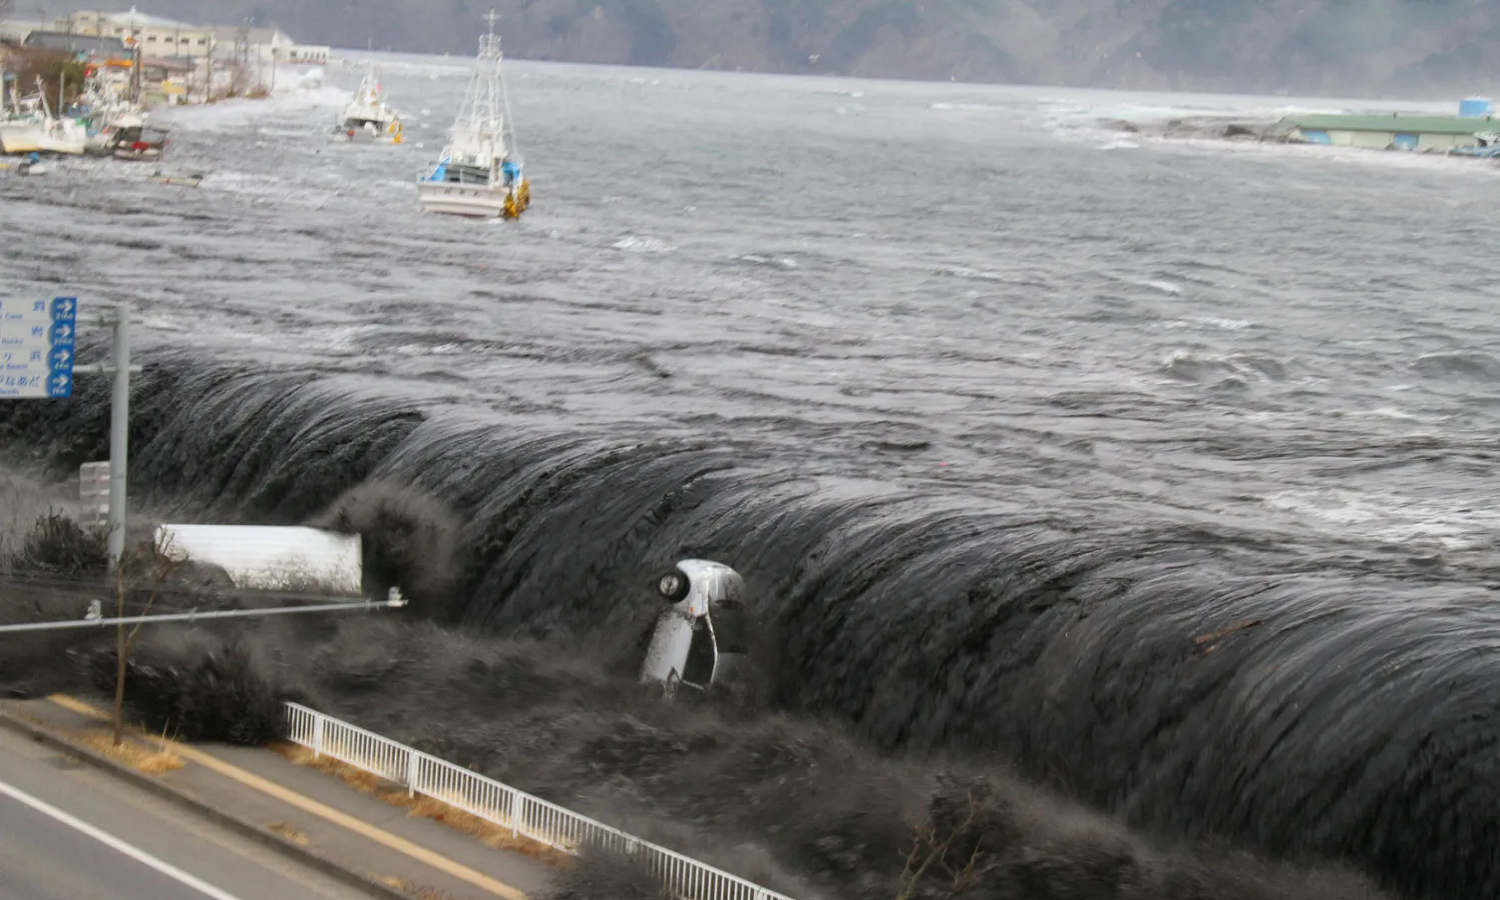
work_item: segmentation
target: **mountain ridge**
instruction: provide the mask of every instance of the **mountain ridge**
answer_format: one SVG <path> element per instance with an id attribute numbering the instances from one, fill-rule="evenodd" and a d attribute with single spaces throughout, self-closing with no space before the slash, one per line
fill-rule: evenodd
<path id="1" fill-rule="evenodd" d="M 651 66 L 1147 90 L 1323 94 L 1375 93 L 1410 96 L 1444 89 L 1483 90 L 1500 72 L 1500 0 L 1059 0 L 494 0 L 344 0 L 332 4 L 298 0 L 154 0 L 143 10 L 188 21 L 276 23 L 300 42 L 360 47 L 368 41 L 396 51 L 470 54 L 492 4 L 500 14 L 507 52 L 512 58 Z"/>

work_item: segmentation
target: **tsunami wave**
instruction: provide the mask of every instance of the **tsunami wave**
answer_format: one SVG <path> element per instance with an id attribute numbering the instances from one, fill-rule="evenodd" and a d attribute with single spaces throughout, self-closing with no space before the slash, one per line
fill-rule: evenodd
<path id="1" fill-rule="evenodd" d="M 708 713 L 654 711 L 608 735 L 566 706 L 565 668 L 526 642 L 561 641 L 598 669 L 578 698 L 608 710 L 631 677 L 618 658 L 658 609 L 646 588 L 653 573 L 685 556 L 723 560 L 743 573 L 765 631 L 768 711 L 745 728 L 793 730 L 785 715 L 842 722 L 858 740 L 920 769 L 926 759 L 1005 761 L 1163 841 L 1223 839 L 1281 859 L 1346 862 L 1413 898 L 1490 898 L 1500 893 L 1500 784 L 1497 748 L 1500 615 L 1483 570 L 1435 571 L 1425 560 L 1394 552 L 1385 557 L 1228 527 L 1123 521 L 1105 508 L 1029 510 L 802 477 L 746 444 L 630 440 L 604 433 L 514 427 L 503 419 L 355 392 L 308 372 L 257 372 L 164 352 L 151 358 L 132 395 L 130 486 L 135 504 L 162 519 L 300 525 L 372 480 L 416 487 L 452 509 L 464 561 L 452 581 L 419 593 L 413 609 L 436 624 L 349 626 L 309 664 L 282 660 L 270 668 L 314 684 L 316 698 L 380 731 L 424 734 L 434 752 L 485 757 L 496 772 L 562 792 L 578 773 L 534 769 L 501 751 L 490 718 L 539 729 L 543 707 L 592 734 L 583 756 L 601 772 L 630 776 L 622 760 L 711 757 L 713 742 L 744 743 L 736 768 L 683 774 L 697 784 L 787 771 L 818 760 L 809 748 L 775 760 L 755 758 L 753 739 L 698 731 L 708 750 L 669 732 Z M 108 389 L 83 379 L 71 404 L 0 404 L 0 441 L 12 461 L 63 479 L 107 453 Z M 439 683 L 412 681 L 446 656 L 468 664 Z M 511 643 L 460 650 L 463 633 Z M 632 791 L 673 790 L 641 777 Z M 994 894 L 998 896 L 1120 896 L 1116 894 Z"/>

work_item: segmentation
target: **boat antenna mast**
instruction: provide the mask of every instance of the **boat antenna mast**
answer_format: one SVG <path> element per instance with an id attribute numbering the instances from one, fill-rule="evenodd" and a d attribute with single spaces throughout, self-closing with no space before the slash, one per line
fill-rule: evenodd
<path id="1" fill-rule="evenodd" d="M 501 51 L 501 39 L 497 34 L 494 38 L 496 56 L 495 73 L 500 89 L 503 114 L 503 136 L 507 152 L 519 163 L 523 161 L 513 127 L 513 113 L 509 103 L 508 91 L 503 68 L 503 55 Z M 490 23 L 490 29 L 493 34 L 494 23 L 499 17 L 492 8 L 491 13 L 486 17 Z"/>
<path id="2" fill-rule="evenodd" d="M 488 33 L 480 37 L 478 62 L 453 128 L 455 138 L 467 132 L 488 143 L 500 142 L 502 154 L 514 152 L 514 145 L 511 139 L 501 63 L 502 59 L 500 39 L 494 32 L 494 24 L 500 17 L 493 9 L 485 17 L 489 24 Z"/>
<path id="3" fill-rule="evenodd" d="M 373 36 L 367 36 L 366 70 L 359 88 L 359 100 L 364 101 L 373 92 L 378 92 L 379 88 L 376 63 L 373 53 Z"/>

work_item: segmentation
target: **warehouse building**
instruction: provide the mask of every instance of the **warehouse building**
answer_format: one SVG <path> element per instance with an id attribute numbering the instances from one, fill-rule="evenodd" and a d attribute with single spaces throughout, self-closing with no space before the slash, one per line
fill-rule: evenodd
<path id="1" fill-rule="evenodd" d="M 1461 102 L 1458 116 L 1416 116 L 1396 114 L 1317 114 L 1286 117 L 1278 124 L 1275 133 L 1287 141 L 1373 149 L 1390 149 L 1446 153 L 1459 148 L 1471 148 L 1493 143 L 1500 132 L 1500 119 L 1495 118 L 1490 101 L 1480 98 L 1472 98 Z"/>

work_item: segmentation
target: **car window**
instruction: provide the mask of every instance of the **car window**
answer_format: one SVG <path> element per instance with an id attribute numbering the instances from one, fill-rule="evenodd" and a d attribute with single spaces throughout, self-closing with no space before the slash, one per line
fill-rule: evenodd
<path id="1" fill-rule="evenodd" d="M 711 607 L 709 615 L 714 633 L 717 650 L 721 653 L 748 653 L 750 625 L 749 614 L 743 605 L 737 602 L 730 601 L 715 604 Z"/>

